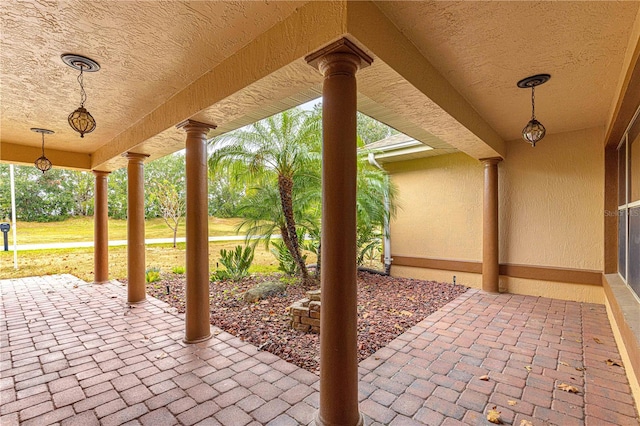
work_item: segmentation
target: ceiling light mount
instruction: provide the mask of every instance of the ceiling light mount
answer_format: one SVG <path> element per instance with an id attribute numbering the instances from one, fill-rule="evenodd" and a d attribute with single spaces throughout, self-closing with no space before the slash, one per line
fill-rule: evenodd
<path id="1" fill-rule="evenodd" d="M 545 83 L 552 77 L 548 74 L 539 74 L 532 76 L 528 77 L 521 80 L 516 85 L 521 88 L 531 88 Z"/>
<path id="2" fill-rule="evenodd" d="M 43 174 L 52 168 L 52 164 L 50 160 L 45 156 L 44 149 L 44 134 L 52 134 L 55 132 L 49 129 L 37 128 L 31 128 L 30 130 L 34 132 L 41 133 L 42 135 L 42 156 L 35 160 L 34 164 L 36 168 L 40 170 Z"/>
<path id="3" fill-rule="evenodd" d="M 62 61 L 67 65 L 79 71 L 88 72 L 96 72 L 100 70 L 100 65 L 95 61 L 89 58 L 80 55 L 72 54 L 62 54 L 61 57 Z"/>
<path id="4" fill-rule="evenodd" d="M 527 124 L 522 131 L 522 138 L 533 146 L 532 147 L 546 135 L 546 128 L 535 118 L 535 87 L 545 83 L 552 77 L 548 74 L 537 74 L 520 80 L 517 84 L 518 87 L 527 89 L 531 87 L 531 92 L 532 114 L 531 119 Z"/>
<path id="5" fill-rule="evenodd" d="M 87 98 L 84 87 L 83 78 L 83 72 L 97 72 L 100 68 L 99 64 L 95 61 L 89 58 L 83 56 L 72 54 L 63 54 L 61 57 L 62 61 L 70 67 L 80 71 L 80 73 L 77 79 L 81 90 L 81 105 L 68 116 L 68 122 L 71 128 L 79 133 L 82 139 L 86 133 L 94 131 L 96 127 L 96 122 L 94 118 L 84 106 Z"/>

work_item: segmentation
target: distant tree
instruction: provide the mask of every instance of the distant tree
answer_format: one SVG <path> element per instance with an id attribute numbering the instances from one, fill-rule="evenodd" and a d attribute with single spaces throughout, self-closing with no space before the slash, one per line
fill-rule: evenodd
<path id="1" fill-rule="evenodd" d="M 109 174 L 108 179 L 108 213 L 110 218 L 117 219 L 127 219 L 127 168 L 122 168 L 116 170 Z"/>
<path id="2" fill-rule="evenodd" d="M 155 160 L 145 165 L 145 176 L 146 218 L 161 217 L 173 233 L 173 246 L 176 247 L 177 234 L 179 226 L 186 212 L 185 162 L 184 154 L 180 153 L 175 153 Z"/>
<path id="3" fill-rule="evenodd" d="M 73 179 L 69 177 L 72 172 L 56 168 L 50 170 L 44 174 L 32 166 L 16 166 L 14 170 L 16 199 L 16 215 L 18 220 L 37 222 L 50 222 L 64 220 L 73 214 L 74 203 L 73 194 Z M 0 186 L 2 216 L 10 217 L 11 207 L 9 165 L 2 165 L 2 178 Z"/>
<path id="4" fill-rule="evenodd" d="M 221 174 L 217 174 L 214 179 L 209 179 L 208 192 L 208 199 L 209 215 L 221 218 L 237 217 L 237 211 L 241 203 L 247 192 L 245 184 L 237 181 Z"/>
<path id="5" fill-rule="evenodd" d="M 365 145 L 381 140 L 398 133 L 398 131 L 362 113 L 358 112 L 357 115 L 357 133 L 362 139 Z"/>
<path id="6" fill-rule="evenodd" d="M 76 215 L 88 216 L 93 214 L 94 202 L 94 177 L 91 172 L 81 171 L 71 171 L 69 174 L 69 178 L 73 186 L 74 190 L 73 189 L 74 203 L 73 214 Z"/>
<path id="7" fill-rule="evenodd" d="M 0 221 L 9 220 L 11 219 L 11 205 L 10 182 L 10 168 L 8 164 L 0 164 Z"/>
<path id="8" fill-rule="evenodd" d="M 161 181 L 153 181 L 149 186 L 149 191 L 152 202 L 156 204 L 160 212 L 161 216 L 167 225 L 173 232 L 173 247 L 176 248 L 177 234 L 179 225 L 186 212 L 186 201 L 184 183 L 184 178 L 177 182 L 165 180 Z"/>

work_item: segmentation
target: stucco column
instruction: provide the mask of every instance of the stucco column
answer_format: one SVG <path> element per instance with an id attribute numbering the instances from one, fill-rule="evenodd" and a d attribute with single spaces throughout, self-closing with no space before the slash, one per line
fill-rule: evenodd
<path id="1" fill-rule="evenodd" d="M 127 153 L 123 155 L 128 159 L 127 174 L 128 185 L 127 198 L 127 235 L 128 239 L 127 243 L 128 261 L 127 269 L 128 283 L 128 295 L 127 302 L 132 303 L 137 303 L 145 301 L 146 295 L 145 269 L 146 265 L 145 252 L 145 216 L 144 183 L 144 166 L 143 162 L 147 155 L 134 153 Z"/>
<path id="2" fill-rule="evenodd" d="M 502 158 L 489 158 L 481 160 L 484 166 L 483 216 L 483 235 L 482 290 L 489 292 L 499 292 L 499 241 L 498 212 L 498 164 Z"/>
<path id="3" fill-rule="evenodd" d="M 186 192 L 187 196 L 186 209 L 186 296 L 185 335 L 184 342 L 189 343 L 197 343 L 210 338 L 209 266 L 208 215 L 207 136 L 209 129 L 215 126 L 188 120 L 176 126 L 185 130 L 187 134 L 186 143 Z"/>
<path id="4" fill-rule="evenodd" d="M 341 40 L 338 44 L 323 50 L 319 56 L 306 59 L 311 63 L 315 62 L 324 76 L 323 87 L 322 232 L 320 371 L 320 406 L 315 421 L 317 426 L 334 425 L 354 426 L 364 424 L 358 405 L 357 316 L 356 249 L 356 189 L 357 155 L 356 130 L 357 92 L 355 73 L 363 64 L 372 60 L 346 40 Z"/>
<path id="5" fill-rule="evenodd" d="M 94 195 L 94 282 L 99 284 L 108 282 L 109 278 L 108 269 L 108 211 L 107 180 L 109 172 L 93 170 L 95 178 Z"/>

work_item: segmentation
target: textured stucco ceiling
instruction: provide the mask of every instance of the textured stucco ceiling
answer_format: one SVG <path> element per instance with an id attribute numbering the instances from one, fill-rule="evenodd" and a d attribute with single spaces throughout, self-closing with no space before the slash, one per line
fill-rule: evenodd
<path id="1" fill-rule="evenodd" d="M 517 88 L 516 84 L 521 78 L 540 73 L 550 73 L 552 77 L 550 81 L 536 91 L 536 115 L 551 134 L 605 125 L 618 82 L 621 68 L 631 29 L 638 15 L 639 1 L 617 2 L 600 1 L 596 2 L 564 1 L 560 2 L 499 1 L 495 2 L 375 2 L 380 8 L 434 66 L 474 107 L 504 140 L 519 139 L 521 130 L 531 116 L 531 91 Z"/>
<path id="2" fill-rule="evenodd" d="M 351 39 L 375 59 L 373 65 L 358 73 L 360 110 L 433 147 L 435 155 L 460 150 L 476 158 L 504 155 L 506 141 L 516 139 L 530 115 L 530 93 L 514 86 L 520 78 L 543 71 L 552 74 L 552 80 L 537 91 L 537 115 L 551 134 L 607 124 L 624 71 L 625 51 L 638 43 L 631 27 L 638 26 L 640 2 L 396 2 L 172 1 L 6 0 L 0 3 L 1 44 L 0 57 L 0 160 L 26 163 L 39 150 L 40 138 L 29 127 L 47 127 L 57 132 L 47 137 L 47 148 L 56 166 L 113 170 L 127 163 L 120 155 L 127 151 L 147 153 L 150 160 L 184 147 L 184 134 L 174 126 L 188 117 L 219 126 L 211 135 L 222 133 L 317 97 L 321 89 L 321 74 L 304 62 L 303 57 L 344 36 Z M 97 130 L 82 139 L 69 128 L 65 117 L 80 104 L 77 72 L 61 63 L 60 54 L 69 52 L 88 56 L 101 63 L 102 69 L 85 77 L 89 109 L 98 122 Z"/>
<path id="3" fill-rule="evenodd" d="M 190 2 L 168 1 L 21 1 L 10 0 L 0 2 L 2 32 L 0 86 L 2 121 L 2 141 L 38 146 L 40 142 L 37 134 L 29 134 L 29 127 L 46 127 L 57 132 L 46 140 L 52 148 L 66 149 L 86 153 L 92 153 L 216 65 L 294 11 L 303 2 L 210 1 Z M 86 73 L 84 79 L 88 98 L 86 106 L 98 123 L 96 130 L 81 140 L 66 123 L 67 115 L 79 105 L 80 99 L 77 72 L 63 63 L 59 56 L 64 53 L 74 53 L 87 56 L 97 61 L 103 69 L 96 73 Z"/>

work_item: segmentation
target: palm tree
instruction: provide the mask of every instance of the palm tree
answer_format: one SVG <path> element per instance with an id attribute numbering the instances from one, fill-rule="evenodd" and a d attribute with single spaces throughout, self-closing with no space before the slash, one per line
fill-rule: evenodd
<path id="1" fill-rule="evenodd" d="M 298 239 L 296 220 L 296 212 L 304 211 L 303 199 L 298 196 L 294 203 L 295 193 L 305 194 L 305 191 L 295 191 L 313 185 L 319 186 L 321 162 L 321 141 L 320 122 L 317 117 L 297 109 L 292 109 L 255 123 L 249 126 L 213 139 L 210 143 L 214 150 L 209 158 L 209 164 L 212 174 L 225 173 L 236 179 L 245 179 L 250 182 L 260 182 L 260 186 L 256 191 L 264 202 L 259 204 L 265 206 L 269 199 L 268 188 L 277 188 L 282 217 L 275 216 L 274 209 L 263 210 L 262 214 L 249 215 L 255 226 L 262 220 L 270 220 L 273 226 L 279 228 L 284 243 L 298 266 L 303 281 L 308 282 L 308 273 Z"/>

